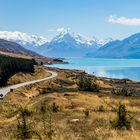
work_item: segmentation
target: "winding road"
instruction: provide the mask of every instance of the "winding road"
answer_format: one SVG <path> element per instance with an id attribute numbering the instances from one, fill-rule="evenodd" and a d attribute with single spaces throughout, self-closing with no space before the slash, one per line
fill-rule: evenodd
<path id="1" fill-rule="evenodd" d="M 58 76 L 59 75 L 55 72 L 51 71 L 45 71 L 52 74 L 51 75 L 51 76 L 41 79 L 30 81 L 18 84 L 9 86 L 2 88 L 0 88 L 0 94 L 3 94 L 3 98 L 8 92 L 10 92 L 11 89 L 16 89 L 20 87 L 32 84 L 40 82 L 47 80 L 49 80 Z"/>

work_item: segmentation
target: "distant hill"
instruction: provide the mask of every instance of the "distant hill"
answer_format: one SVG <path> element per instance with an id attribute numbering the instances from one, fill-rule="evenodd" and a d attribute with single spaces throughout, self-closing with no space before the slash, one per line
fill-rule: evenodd
<path id="1" fill-rule="evenodd" d="M 95 52 L 93 53 L 89 53 L 86 55 L 87 57 L 104 58 L 129 58 L 136 59 L 140 58 L 140 33 L 136 33 L 138 34 L 135 34 L 125 39 L 121 40 L 117 40 L 110 42 L 106 44 L 100 48 Z"/>
<path id="2" fill-rule="evenodd" d="M 19 58 L 34 59 L 39 63 L 43 63 L 42 62 L 45 64 L 58 63 L 64 63 L 64 62 L 57 59 L 55 59 L 43 56 L 37 53 L 26 49 L 20 45 L 14 42 L 9 41 L 1 39 L 0 40 L 0 54 L 13 57 Z"/>
<path id="3" fill-rule="evenodd" d="M 40 56 L 40 55 L 32 51 L 26 49 L 20 45 L 14 42 L 5 40 L 4 39 L 0 39 L 0 51 L 9 52 L 21 54 L 33 56 Z"/>

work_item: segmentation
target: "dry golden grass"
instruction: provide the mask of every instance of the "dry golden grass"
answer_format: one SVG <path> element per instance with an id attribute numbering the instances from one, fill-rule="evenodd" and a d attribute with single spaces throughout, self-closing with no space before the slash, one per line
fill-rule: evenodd
<path id="1" fill-rule="evenodd" d="M 111 94 L 112 82 L 108 82 L 104 79 L 97 79 L 103 89 L 99 93 L 91 92 L 81 92 L 77 90 L 76 81 L 75 77 L 80 73 L 77 71 L 62 71 L 57 69 L 55 70 L 59 73 L 59 77 L 54 79 L 50 81 L 46 81 L 30 86 L 23 87 L 13 92 L 8 94 L 5 98 L 1 106 L 0 125 L 0 133 L 1 139 L 6 139 L 10 140 L 12 135 L 16 128 L 17 119 L 16 118 L 13 110 L 16 110 L 15 106 L 25 106 L 34 113 L 32 116 L 28 118 L 28 120 L 34 129 L 38 131 L 44 140 L 49 140 L 43 133 L 43 123 L 41 118 L 40 107 L 45 102 L 47 107 L 51 107 L 55 103 L 59 108 L 59 112 L 53 112 L 51 116 L 52 121 L 51 126 L 54 131 L 52 139 L 55 140 L 127 140 L 139 140 L 140 136 L 140 97 L 126 97 L 116 96 Z M 110 121 L 116 119 L 116 113 L 114 110 L 120 103 L 125 104 L 128 111 L 130 115 L 134 116 L 132 123 L 132 129 L 128 131 L 129 130 L 116 130 L 111 127 Z M 46 113 L 47 131 L 49 131 L 49 127 L 50 123 Z M 85 116 L 85 112 L 87 109 L 89 112 L 89 116 Z M 114 84 L 113 86 L 119 86 L 118 84 Z M 43 92 L 40 90 L 45 89 Z M 103 107 L 101 111 L 101 106 Z"/>

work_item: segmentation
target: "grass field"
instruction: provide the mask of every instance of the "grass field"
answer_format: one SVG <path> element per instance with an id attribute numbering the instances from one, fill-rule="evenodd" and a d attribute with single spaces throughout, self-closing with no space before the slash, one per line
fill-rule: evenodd
<path id="1" fill-rule="evenodd" d="M 6 95 L 6 96 L 2 104 L 1 102 L 0 127 L 0 135 L 3 140 L 7 139 L 9 140 L 14 139 L 13 137 L 17 132 L 18 117 L 17 112 L 19 107 L 26 108 L 31 111 L 31 115 L 26 118 L 27 123 L 30 127 L 30 129 L 36 131 L 41 136 L 43 140 L 50 140 L 48 139 L 57 140 L 127 140 L 139 140 L 140 136 L 140 97 L 138 93 L 134 93 L 134 96 L 127 97 L 125 96 L 120 96 L 112 94 L 111 90 L 115 88 L 127 86 L 138 90 L 140 88 L 140 84 L 129 81 L 126 82 L 119 80 L 96 78 L 96 81 L 100 87 L 100 91 L 98 92 L 79 91 L 76 83 L 78 77 L 81 72 L 79 71 L 75 71 L 54 69 L 59 75 L 58 77 L 50 81 L 46 81 L 30 86 L 23 87 L 16 90 Z M 126 130 L 125 128 L 121 129 L 114 129 L 109 121 L 116 119 L 116 110 L 120 103 L 125 105 L 129 115 L 132 116 L 131 125 L 131 130 Z M 35 75 L 40 75 L 42 72 L 41 68 L 37 68 L 38 74 Z M 42 107 L 44 107 L 46 111 L 45 112 L 41 112 Z M 39 139 L 35 135 L 30 139 Z M 20 82 L 23 81 L 24 77 L 22 74 Z M 27 76 L 28 80 L 31 79 Z M 17 81 L 12 79 L 10 80 Z"/>

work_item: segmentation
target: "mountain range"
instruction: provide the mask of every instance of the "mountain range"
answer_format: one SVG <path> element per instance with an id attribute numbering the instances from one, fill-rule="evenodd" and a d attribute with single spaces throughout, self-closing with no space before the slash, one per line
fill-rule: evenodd
<path id="1" fill-rule="evenodd" d="M 73 32 L 69 30 L 65 30 L 55 36 L 53 39 L 49 40 L 44 37 L 38 37 L 34 35 L 29 35 L 25 33 L 20 32 L 16 32 L 0 31 L 0 38 L 10 41 L 16 42 L 25 48 L 36 52 L 42 55 L 52 57 L 81 57 L 85 56 L 88 52 L 95 52 L 97 49 L 111 40 L 112 40 L 111 38 L 99 40 L 94 37 L 91 39 L 90 39 L 79 34 Z"/>
<path id="2" fill-rule="evenodd" d="M 42 45 L 38 48 L 35 50 L 41 54 L 46 56 L 46 55 L 50 57 L 84 57 L 88 52 L 92 52 L 93 53 L 97 51 L 101 46 L 105 44 L 111 40 L 112 40 L 111 38 L 104 40 L 99 40 L 94 37 L 95 38 L 90 39 L 79 34 L 72 32 L 68 30 L 65 30 L 54 37 L 53 39 Z"/>
<path id="3" fill-rule="evenodd" d="M 64 31 L 59 34 L 50 41 L 46 43 L 39 47 L 39 49 L 37 50 L 40 54 L 45 55 L 52 57 L 84 57 L 86 53 L 91 52 L 95 52 L 98 48 L 102 46 L 103 45 L 98 43 L 100 42 L 96 41 L 98 40 L 92 39 L 91 40 L 84 37 L 79 34 L 78 34 L 71 32 Z"/>
<path id="4" fill-rule="evenodd" d="M 104 58 L 140 58 L 140 33 L 135 34 L 122 40 L 114 40 L 111 38 L 105 39 L 97 39 L 94 37 L 90 39 L 79 34 L 72 32 L 68 30 L 65 30 L 56 35 L 53 39 L 49 40 L 48 39 L 44 37 L 40 37 L 33 35 L 29 35 L 25 33 L 17 32 L 0 31 L 0 38 L 18 43 L 26 49 L 32 50 L 35 52 L 48 57 L 62 58 L 71 57 L 83 57 Z M 16 49 L 18 48 L 17 46 Z M 13 48 L 8 48 L 11 49 Z"/>
<path id="5" fill-rule="evenodd" d="M 115 40 L 108 43 L 99 48 L 96 52 L 92 53 L 89 53 L 85 56 L 89 57 L 102 58 L 129 58 L 136 59 L 140 58 L 140 33 L 135 33 L 137 34 L 132 35 L 129 37 L 122 40 Z"/>

